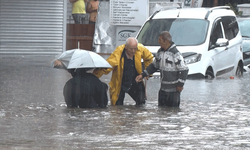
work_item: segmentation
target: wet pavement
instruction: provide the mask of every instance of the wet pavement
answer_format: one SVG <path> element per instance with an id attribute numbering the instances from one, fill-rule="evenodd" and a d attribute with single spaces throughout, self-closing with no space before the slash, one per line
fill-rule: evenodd
<path id="1" fill-rule="evenodd" d="M 245 72 L 243 78 L 238 78 L 230 79 L 231 74 L 226 75 L 212 80 L 187 80 L 181 96 L 181 104 L 179 109 L 162 107 L 157 107 L 157 98 L 160 80 L 157 76 L 149 79 L 147 83 L 147 95 L 148 99 L 145 106 L 135 106 L 133 100 L 126 94 L 125 106 L 110 106 L 110 102 L 107 109 L 67 109 L 62 94 L 63 87 L 66 81 L 70 78 L 70 74 L 61 69 L 54 69 L 50 66 L 54 56 L 48 56 L 20 55 L 16 56 L 4 55 L 0 55 L 0 114 L 0 150 L 34 150 L 38 149 L 55 150 L 66 150 L 70 149 L 79 150 L 85 149 L 94 150 L 134 150 L 155 149 L 160 150 L 199 149 L 208 149 L 235 150 L 250 149 L 250 95 L 249 91 L 250 87 L 250 72 Z M 111 75 L 105 75 L 100 79 L 108 84 Z"/>

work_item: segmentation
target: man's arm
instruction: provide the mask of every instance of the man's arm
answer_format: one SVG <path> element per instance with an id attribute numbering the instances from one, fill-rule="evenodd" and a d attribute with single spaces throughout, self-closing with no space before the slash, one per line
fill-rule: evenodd
<path id="1" fill-rule="evenodd" d="M 92 9 L 92 6 L 90 2 L 88 2 L 86 12 L 88 13 L 97 12 L 97 9 Z"/>
<path id="2" fill-rule="evenodd" d="M 138 75 L 135 80 L 137 81 L 135 82 L 141 82 L 142 81 L 144 77 L 148 77 L 149 76 L 158 70 L 158 69 L 154 67 L 156 66 L 152 63 L 141 73 L 143 74 Z"/>
<path id="3" fill-rule="evenodd" d="M 110 73 L 108 72 L 111 72 L 118 64 L 118 60 L 119 62 L 118 56 L 116 54 L 116 49 L 109 57 L 107 60 L 107 62 L 113 67 L 111 68 L 98 68 L 93 71 L 93 74 L 99 78 L 104 74 L 106 74 L 106 75 Z"/>
<path id="4" fill-rule="evenodd" d="M 107 106 L 108 102 L 108 97 L 107 93 L 108 89 L 108 85 L 106 83 L 99 81 L 98 90 L 96 94 L 96 95 L 97 100 L 96 98 L 95 100 L 100 108 L 105 108 Z"/>
<path id="5" fill-rule="evenodd" d="M 159 69 L 155 67 L 154 62 L 150 64 L 142 73 L 143 78 L 147 76 L 150 76 L 151 75 Z"/>
<path id="6" fill-rule="evenodd" d="M 91 13 L 91 3 L 89 2 L 88 1 L 86 11 L 87 13 Z"/>
<path id="7" fill-rule="evenodd" d="M 63 91 L 63 95 L 68 108 L 71 108 L 76 107 L 75 100 L 76 99 L 72 99 L 72 94 L 73 96 L 72 90 L 73 86 L 72 88 L 72 79 L 68 81 L 67 81 L 64 86 Z"/>
<path id="8" fill-rule="evenodd" d="M 184 60 L 183 55 L 182 57 L 181 53 L 177 53 L 176 60 L 175 65 L 176 63 L 177 68 L 179 71 L 179 80 L 177 84 L 177 91 L 181 92 L 183 89 L 184 84 L 187 78 L 189 69 Z"/>

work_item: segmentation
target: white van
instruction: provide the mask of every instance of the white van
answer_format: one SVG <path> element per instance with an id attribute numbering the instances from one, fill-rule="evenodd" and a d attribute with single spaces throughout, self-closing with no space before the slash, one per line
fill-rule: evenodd
<path id="1" fill-rule="evenodd" d="M 241 76 L 243 75 L 243 64 L 242 43 L 242 39 L 235 13 L 227 6 L 220 6 L 222 7 L 204 8 L 189 8 L 164 10 L 155 12 L 144 24 L 139 31 L 136 37 L 139 43 L 141 43 L 150 50 L 153 54 L 157 52 L 159 48 L 158 37 L 162 31 L 169 31 L 172 36 L 173 42 L 177 45 L 177 49 L 181 52 L 189 68 L 189 76 L 212 78 L 228 72 L 233 71 L 236 75 Z"/>

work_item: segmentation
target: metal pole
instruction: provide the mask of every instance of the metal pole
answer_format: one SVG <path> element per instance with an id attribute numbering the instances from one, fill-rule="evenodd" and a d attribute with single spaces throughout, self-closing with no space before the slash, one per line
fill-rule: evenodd
<path id="1" fill-rule="evenodd" d="M 66 51 L 66 44 L 67 40 L 66 36 L 67 30 L 67 2 L 69 1 L 65 0 L 63 2 L 64 7 L 63 18 L 63 36 L 62 34 L 63 38 L 63 52 Z"/>

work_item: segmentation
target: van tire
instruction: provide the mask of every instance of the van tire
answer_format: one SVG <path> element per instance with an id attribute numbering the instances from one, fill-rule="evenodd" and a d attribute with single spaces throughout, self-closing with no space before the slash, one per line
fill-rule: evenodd
<path id="1" fill-rule="evenodd" d="M 243 65 L 242 63 L 239 63 L 236 70 L 235 75 L 238 77 L 242 77 L 243 75 L 243 70 L 244 72 Z"/>
<path id="2" fill-rule="evenodd" d="M 205 79 L 213 79 L 214 77 L 214 75 L 212 71 L 211 70 L 207 70 L 205 74 Z"/>

